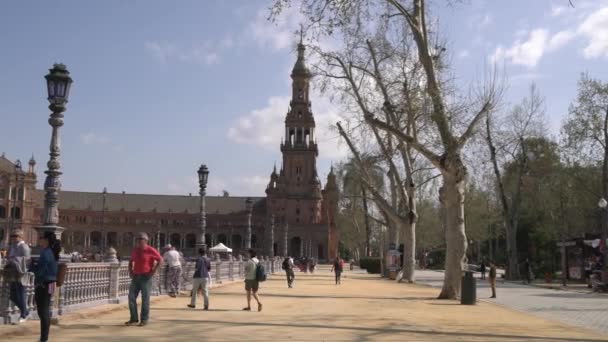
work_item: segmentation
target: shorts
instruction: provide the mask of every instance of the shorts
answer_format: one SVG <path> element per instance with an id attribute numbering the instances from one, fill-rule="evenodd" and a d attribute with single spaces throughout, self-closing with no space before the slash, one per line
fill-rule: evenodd
<path id="1" fill-rule="evenodd" d="M 256 280 L 245 279 L 245 290 L 249 290 L 258 291 L 259 287 L 259 282 Z"/>

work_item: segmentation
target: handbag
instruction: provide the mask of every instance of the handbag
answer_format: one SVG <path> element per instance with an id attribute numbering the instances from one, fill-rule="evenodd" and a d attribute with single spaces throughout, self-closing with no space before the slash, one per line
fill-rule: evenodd
<path id="1" fill-rule="evenodd" d="M 67 264 L 63 263 L 60 263 L 58 266 L 58 271 L 57 275 L 56 284 L 57 287 L 61 287 L 64 284 L 67 271 Z"/>

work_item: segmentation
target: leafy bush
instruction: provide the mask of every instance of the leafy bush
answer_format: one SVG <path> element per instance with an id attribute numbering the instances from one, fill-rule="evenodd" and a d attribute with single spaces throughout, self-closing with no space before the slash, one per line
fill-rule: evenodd
<path id="1" fill-rule="evenodd" d="M 362 257 L 360 260 L 360 267 L 363 269 L 367 270 L 368 273 L 375 274 L 380 274 L 381 272 L 381 258 L 379 257 Z"/>

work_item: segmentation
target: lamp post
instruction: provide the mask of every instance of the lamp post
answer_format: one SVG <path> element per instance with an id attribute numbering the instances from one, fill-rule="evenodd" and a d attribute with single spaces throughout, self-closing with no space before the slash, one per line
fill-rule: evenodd
<path id="1" fill-rule="evenodd" d="M 205 233 L 206 235 L 206 213 L 205 202 L 206 190 L 208 179 L 209 171 L 206 165 L 202 164 L 198 170 L 199 183 L 200 207 L 199 214 L 200 212 L 200 220 L 199 222 L 200 226 L 200 230 L 198 238 L 197 247 L 202 248 L 206 248 Z"/>
<path id="2" fill-rule="evenodd" d="M 70 88 L 73 81 L 69 75 L 69 72 L 64 64 L 54 64 L 53 67 L 45 77 L 47 84 L 49 107 L 52 112 L 48 121 L 52 128 L 52 132 L 50 146 L 50 158 L 47 164 L 48 170 L 44 172 L 47 176 L 44 184 L 45 196 L 44 204 L 43 221 L 42 225 L 35 228 L 40 236 L 45 232 L 49 231 L 55 234 L 59 240 L 62 233 L 65 228 L 59 226 L 58 193 L 61 187 L 60 172 L 61 165 L 59 160 L 60 154 L 60 148 L 59 129 L 63 124 L 64 113 L 68 101 Z"/>
<path id="3" fill-rule="evenodd" d="M 608 260 L 608 246 L 606 245 L 606 241 L 608 237 L 608 201 L 602 197 L 598 202 L 598 206 L 601 210 L 602 214 L 601 222 L 602 228 L 602 232 L 601 236 L 602 240 L 599 246 L 603 246 L 602 254 L 603 256 L 603 267 L 602 271 L 601 278 L 604 283 L 608 282 L 608 268 L 607 264 Z"/>
<path id="4" fill-rule="evenodd" d="M 246 249 L 251 249 L 252 225 L 251 221 L 252 215 L 253 202 L 252 199 L 248 197 L 245 202 L 246 209 L 247 213 L 247 226 L 246 239 L 245 243 Z"/>
<path id="5" fill-rule="evenodd" d="M 104 187 L 102 193 L 102 201 L 101 230 L 103 237 L 102 244 L 103 242 L 103 250 L 105 250 L 107 243 L 107 235 L 105 231 L 105 213 L 106 203 L 107 193 L 107 189 L 108 188 Z"/>

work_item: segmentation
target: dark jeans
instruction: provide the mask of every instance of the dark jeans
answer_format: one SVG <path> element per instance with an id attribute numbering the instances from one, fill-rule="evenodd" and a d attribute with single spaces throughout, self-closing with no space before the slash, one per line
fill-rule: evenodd
<path id="1" fill-rule="evenodd" d="M 143 275 L 135 275 L 131 281 L 128 298 L 129 303 L 130 317 L 130 321 L 134 322 L 139 321 L 148 321 L 149 317 L 150 299 L 150 294 L 151 286 L 152 282 L 151 277 Z M 138 319 L 138 315 L 137 304 L 136 299 L 141 291 L 142 302 L 141 313 L 141 320 Z"/>
<path id="2" fill-rule="evenodd" d="M 23 286 L 21 282 L 10 282 L 10 300 L 19 308 L 20 312 L 20 318 L 24 318 L 28 316 L 29 312 L 27 308 L 27 299 L 26 290 L 24 286 Z"/>
<path id="3" fill-rule="evenodd" d="M 340 284 L 341 282 L 341 273 L 343 272 L 339 271 L 335 271 L 335 280 L 336 284 Z"/>
<path id="4" fill-rule="evenodd" d="M 51 309 L 50 304 L 51 300 L 51 296 L 49 293 L 48 283 L 44 285 L 36 285 L 35 292 L 35 300 L 37 308 L 37 312 L 39 317 L 40 323 L 40 341 L 46 342 L 48 339 L 49 332 L 51 320 Z"/>
<path id="5" fill-rule="evenodd" d="M 284 271 L 286 271 L 286 275 L 288 286 L 292 286 L 293 282 L 295 278 L 295 274 L 293 270 L 294 269 L 288 269 Z"/>

